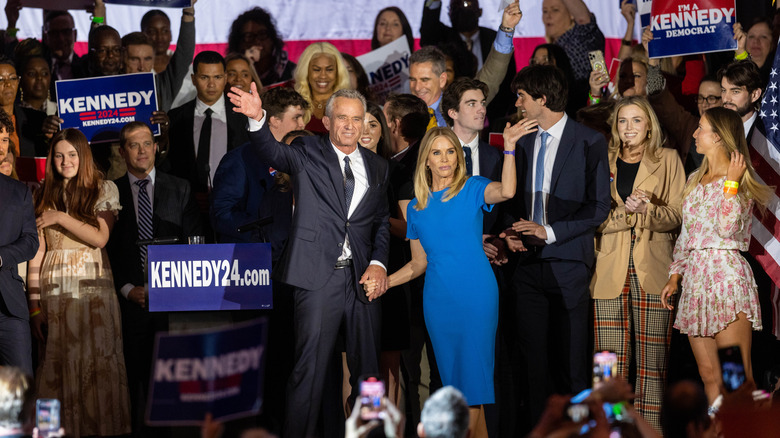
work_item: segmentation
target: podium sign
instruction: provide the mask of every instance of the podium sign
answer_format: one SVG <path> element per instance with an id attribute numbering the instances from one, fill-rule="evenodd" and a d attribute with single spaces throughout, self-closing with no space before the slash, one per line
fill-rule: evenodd
<path id="1" fill-rule="evenodd" d="M 255 309 L 272 309 L 271 254 L 271 245 L 267 243 L 238 243 L 233 244 L 175 245 L 148 245 L 148 272 L 149 310 L 153 312 L 166 311 L 201 311 Z"/>

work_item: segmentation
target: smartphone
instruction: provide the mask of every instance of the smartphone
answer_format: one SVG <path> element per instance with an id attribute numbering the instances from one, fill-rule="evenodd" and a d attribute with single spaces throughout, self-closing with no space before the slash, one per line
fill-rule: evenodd
<path id="1" fill-rule="evenodd" d="M 617 374 L 617 354 L 610 351 L 602 351 L 594 354 L 593 361 L 593 382 L 594 386 L 598 383 L 612 379 Z"/>
<path id="2" fill-rule="evenodd" d="M 608 75 L 608 71 L 606 65 L 604 56 L 602 50 L 598 50 L 594 51 L 591 51 L 587 54 L 593 71 L 597 71 Z"/>
<path id="3" fill-rule="evenodd" d="M 733 392 L 743 384 L 746 380 L 745 370 L 742 358 L 740 346 L 732 346 L 719 349 L 718 354 L 721 365 L 722 376 L 723 384 L 727 392 Z"/>
<path id="4" fill-rule="evenodd" d="M 370 421 L 384 418 L 384 408 L 382 402 L 385 392 L 384 382 L 375 377 L 369 377 L 360 382 L 360 418 L 364 421 Z"/>
<path id="5" fill-rule="evenodd" d="M 39 436 L 46 437 L 51 433 L 57 433 L 60 428 L 60 401 L 56 399 L 38 399 L 36 402 L 36 425 L 39 431 Z"/>

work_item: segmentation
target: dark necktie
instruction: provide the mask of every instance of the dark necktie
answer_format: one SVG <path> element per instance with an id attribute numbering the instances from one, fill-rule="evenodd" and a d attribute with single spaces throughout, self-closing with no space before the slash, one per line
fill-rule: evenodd
<path id="1" fill-rule="evenodd" d="M 138 229 L 138 236 L 139 240 L 145 240 L 152 239 L 153 235 L 152 216 L 152 208 L 149 196 L 146 188 L 149 182 L 148 178 L 134 182 L 139 187 L 138 198 L 138 211 L 137 215 Z M 141 261 L 144 272 L 146 271 L 147 251 L 147 245 L 141 245 L 140 247 Z"/>
<path id="2" fill-rule="evenodd" d="M 212 119 L 213 110 L 210 108 L 205 109 L 205 117 L 201 128 L 198 146 L 197 158 L 196 159 L 198 191 L 203 192 L 207 191 L 209 187 L 209 181 L 210 167 L 209 163 Z"/>
<path id="3" fill-rule="evenodd" d="M 541 136 L 540 147 L 535 165 L 534 197 L 533 210 L 533 222 L 542 225 L 544 216 L 543 197 L 544 196 L 543 191 L 545 167 L 545 157 L 547 141 L 551 134 L 542 131 Z"/>
<path id="4" fill-rule="evenodd" d="M 349 156 L 344 157 L 344 190 L 346 207 L 347 211 L 347 215 L 349 215 L 349 210 L 355 186 L 355 182 L 353 173 L 351 169 Z"/>
<path id="5" fill-rule="evenodd" d="M 472 52 L 473 46 L 473 41 L 470 37 L 466 39 L 465 42 L 466 47 L 469 52 Z"/>
<path id="6" fill-rule="evenodd" d="M 470 147 L 466 146 L 463 146 L 463 149 L 465 157 L 466 171 L 468 176 L 472 176 L 473 174 L 473 163 L 472 158 L 471 151 Z"/>
<path id="7" fill-rule="evenodd" d="M 73 76 L 72 71 L 71 62 L 67 58 L 63 60 L 59 60 L 55 61 L 55 67 L 54 69 L 56 73 L 57 79 L 63 80 L 64 79 L 72 79 Z"/>

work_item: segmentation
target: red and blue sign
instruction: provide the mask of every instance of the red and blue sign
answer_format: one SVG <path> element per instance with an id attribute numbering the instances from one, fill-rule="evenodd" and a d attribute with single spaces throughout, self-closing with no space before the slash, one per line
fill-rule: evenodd
<path id="1" fill-rule="evenodd" d="M 273 300 L 271 274 L 271 243 L 238 243 L 234 244 L 170 245 L 148 245 L 148 266 L 149 310 L 153 312 L 168 311 L 204 311 L 227 310 L 268 309 L 273 307 Z"/>
<path id="2" fill-rule="evenodd" d="M 737 43 L 734 39 L 733 26 L 736 21 L 736 13 L 735 0 L 670 0 L 652 2 L 651 23 L 651 29 L 653 33 L 653 39 L 649 44 L 649 58 L 656 58 L 672 56 L 733 50 L 737 49 Z"/>
<path id="3" fill-rule="evenodd" d="M 223 421 L 257 414 L 261 408 L 267 331 L 266 319 L 258 319 L 247 323 L 198 333 L 178 334 L 159 333 L 156 340 L 150 392 L 147 405 L 146 422 L 151 425 L 198 425 L 210 411 L 215 420 Z"/>
<path id="4" fill-rule="evenodd" d="M 121 128 L 127 123 L 134 121 L 148 123 L 154 135 L 159 135 L 159 124 L 149 124 L 153 112 L 157 110 L 156 90 L 153 73 L 136 73 L 132 74 L 58 81 L 56 83 L 59 116 L 64 120 L 60 128 L 76 128 L 83 132 L 91 143 L 118 141 Z"/>

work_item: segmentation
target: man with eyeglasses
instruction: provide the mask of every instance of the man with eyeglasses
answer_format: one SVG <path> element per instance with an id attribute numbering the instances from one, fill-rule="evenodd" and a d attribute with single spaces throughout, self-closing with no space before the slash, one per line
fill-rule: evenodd
<path id="1" fill-rule="evenodd" d="M 48 12 L 45 17 L 43 27 L 43 42 L 50 54 L 52 63 L 51 95 L 55 96 L 55 81 L 78 78 L 86 76 L 86 59 L 75 54 L 73 50 L 74 44 L 77 38 L 77 33 L 73 17 L 69 12 L 57 10 Z"/>

